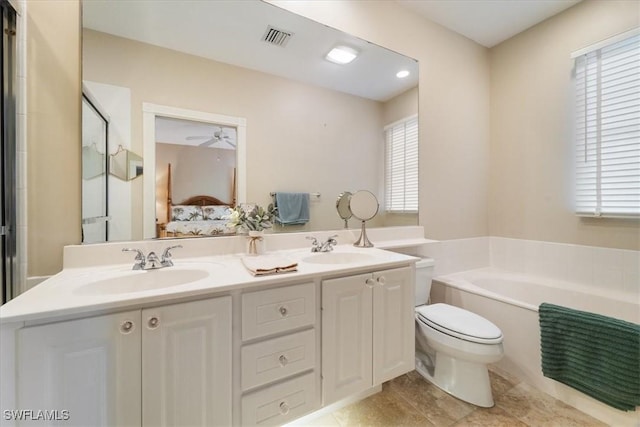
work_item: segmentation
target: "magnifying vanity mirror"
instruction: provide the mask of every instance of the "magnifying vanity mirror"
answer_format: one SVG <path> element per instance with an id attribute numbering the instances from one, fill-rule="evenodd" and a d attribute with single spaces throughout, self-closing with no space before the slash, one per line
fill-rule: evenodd
<path id="1" fill-rule="evenodd" d="M 374 218 L 378 212 L 379 208 L 379 204 L 375 195 L 369 191 L 365 190 L 360 190 L 351 195 L 349 203 L 349 208 L 354 218 L 361 220 L 361 234 L 359 239 L 353 245 L 357 247 L 372 247 L 374 246 L 369 240 L 366 234 L 365 222 Z"/>
<path id="2" fill-rule="evenodd" d="M 353 215 L 349 206 L 350 200 L 352 193 L 348 191 L 341 192 L 336 202 L 336 207 L 339 217 L 344 220 L 344 228 L 347 229 L 348 227 L 348 221 Z"/>
<path id="3" fill-rule="evenodd" d="M 166 174 L 170 162 L 173 169 L 172 195 L 175 203 L 202 195 L 214 197 L 232 206 L 249 200 L 265 207 L 273 202 L 271 192 L 340 193 L 346 183 L 353 188 L 377 189 L 383 179 L 385 126 L 418 113 L 418 64 L 415 60 L 262 1 L 135 1 L 83 0 L 83 81 L 103 106 L 109 110 L 109 147 L 121 145 L 127 152 L 113 157 L 114 165 L 107 197 L 114 204 L 110 214 L 108 240 L 138 240 L 154 236 L 164 225 L 168 204 Z M 155 131 L 156 122 L 147 120 L 146 104 L 197 113 L 187 119 L 210 124 L 211 129 L 185 133 L 184 142 L 200 150 L 218 151 L 208 165 L 193 162 L 194 156 L 163 160 L 159 146 L 179 143 L 154 137 L 149 149 L 148 129 Z M 306 225 L 274 226 L 273 232 L 333 230 L 349 224 L 348 192 L 338 204 L 340 219 L 334 214 L 333 197 L 311 199 L 309 221 Z M 368 221 L 370 227 L 417 224 L 418 212 L 404 213 L 382 212 Z M 348 66 L 325 61 L 325 56 L 335 45 L 347 45 L 360 53 Z M 242 119 L 242 126 L 204 120 L 205 114 Z M 225 174 L 225 183 L 209 181 L 210 170 L 224 166 L 231 172 Z M 284 45 L 274 45 L 264 38 L 270 28 L 283 33 Z M 139 158 L 144 158 L 144 174 L 138 179 L 142 170 L 135 165 Z M 400 80 L 395 73 L 406 69 L 410 76 Z M 153 112 L 158 117 L 177 118 L 169 114 Z M 227 164 L 228 155 L 236 157 Z"/>

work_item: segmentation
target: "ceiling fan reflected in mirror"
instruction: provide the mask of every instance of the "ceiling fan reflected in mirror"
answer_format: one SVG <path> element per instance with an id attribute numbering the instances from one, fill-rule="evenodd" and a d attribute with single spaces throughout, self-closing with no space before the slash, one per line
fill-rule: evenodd
<path id="1" fill-rule="evenodd" d="M 199 144 L 200 147 L 210 147 L 230 149 L 236 149 L 236 131 L 234 128 L 218 127 L 213 132 L 211 135 L 207 135 L 187 136 L 186 140 L 190 141 L 204 139 L 205 141 Z"/>

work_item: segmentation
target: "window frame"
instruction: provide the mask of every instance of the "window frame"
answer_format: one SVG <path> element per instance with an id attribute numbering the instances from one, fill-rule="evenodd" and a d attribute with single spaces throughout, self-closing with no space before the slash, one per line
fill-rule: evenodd
<path id="1" fill-rule="evenodd" d="M 417 214 L 419 209 L 419 124 L 418 115 L 414 114 L 384 126 L 383 130 L 384 134 L 384 207 L 385 213 L 398 214 Z M 390 132 L 402 132 L 401 138 L 403 146 L 400 150 L 394 149 L 396 153 L 400 152 L 403 157 L 401 166 L 395 162 L 401 170 L 394 172 L 402 176 L 403 182 L 400 188 L 402 193 L 400 197 L 393 197 L 399 185 L 390 183 L 390 165 L 393 161 L 390 157 Z M 416 128 L 409 130 L 409 137 L 407 133 L 408 126 Z M 415 157 L 408 160 L 407 155 L 412 156 L 415 152 Z M 396 188 L 395 192 L 390 185 Z"/>
<path id="2" fill-rule="evenodd" d="M 573 53 L 571 57 L 574 61 L 572 81 L 574 94 L 573 99 L 575 109 L 573 146 L 574 162 L 574 210 L 577 216 L 589 217 L 640 218 L 640 76 L 634 72 L 640 65 L 640 27 L 607 39 Z"/>

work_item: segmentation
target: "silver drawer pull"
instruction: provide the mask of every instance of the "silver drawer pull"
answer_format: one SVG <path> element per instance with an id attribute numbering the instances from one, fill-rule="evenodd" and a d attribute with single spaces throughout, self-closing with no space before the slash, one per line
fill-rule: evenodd
<path id="1" fill-rule="evenodd" d="M 279 309 L 278 309 L 282 317 L 283 317 L 287 316 L 288 312 L 287 308 L 284 306 L 280 306 Z"/>
<path id="2" fill-rule="evenodd" d="M 282 401 L 279 406 L 280 410 L 281 415 L 285 415 L 289 413 L 290 409 L 286 402 Z"/>
<path id="3" fill-rule="evenodd" d="M 280 355 L 279 360 L 281 366 L 283 367 L 288 364 L 288 360 L 286 356 L 283 354 L 284 355 Z"/>
<path id="4" fill-rule="evenodd" d="M 157 328 L 159 324 L 159 320 L 156 316 L 149 318 L 148 323 L 149 328 L 153 329 Z"/>
<path id="5" fill-rule="evenodd" d="M 134 324 L 132 321 L 127 320 L 122 323 L 120 329 L 122 333 L 129 333 L 133 330 Z"/>

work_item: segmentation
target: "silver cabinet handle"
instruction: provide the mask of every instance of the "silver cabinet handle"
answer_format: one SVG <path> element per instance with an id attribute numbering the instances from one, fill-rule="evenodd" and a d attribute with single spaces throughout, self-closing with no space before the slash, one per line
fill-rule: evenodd
<path id="1" fill-rule="evenodd" d="M 278 309 L 282 317 L 283 317 L 287 316 L 288 312 L 287 308 L 284 306 L 280 306 L 279 309 Z"/>
<path id="2" fill-rule="evenodd" d="M 159 323 L 159 320 L 156 316 L 149 318 L 148 322 L 148 326 L 150 329 L 154 329 L 158 327 Z"/>
<path id="3" fill-rule="evenodd" d="M 283 354 L 284 355 L 280 355 L 279 360 L 281 366 L 283 367 L 288 364 L 288 360 L 286 356 Z"/>
<path id="4" fill-rule="evenodd" d="M 375 283 L 374 279 L 370 278 L 367 278 L 365 282 L 366 286 L 370 288 L 374 288 L 373 287 Z"/>
<path id="5" fill-rule="evenodd" d="M 384 286 L 386 282 L 385 278 L 383 277 L 385 276 L 381 276 L 377 278 L 377 282 L 382 286 Z"/>
<path id="6" fill-rule="evenodd" d="M 286 402 L 284 401 L 282 402 L 281 402 L 279 406 L 281 414 L 284 415 L 288 414 L 290 410 L 290 409 Z"/>
<path id="7" fill-rule="evenodd" d="M 134 323 L 132 321 L 128 320 L 127 320 L 123 322 L 120 327 L 121 333 L 122 333 L 126 334 L 131 332 L 132 331 L 134 327 Z"/>

